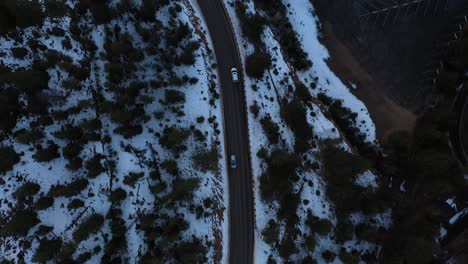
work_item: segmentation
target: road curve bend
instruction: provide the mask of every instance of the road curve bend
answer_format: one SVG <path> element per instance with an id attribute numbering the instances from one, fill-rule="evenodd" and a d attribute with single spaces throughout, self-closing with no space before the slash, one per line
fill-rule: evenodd
<path id="1" fill-rule="evenodd" d="M 254 226 L 254 216 L 249 141 L 247 111 L 245 100 L 242 65 L 238 51 L 234 32 L 226 9 L 222 0 L 197 0 L 208 27 L 215 51 L 220 81 L 224 120 L 226 155 L 228 162 L 231 155 L 237 156 L 237 169 L 231 169 L 228 163 L 229 191 L 229 263 L 234 264 L 253 264 Z M 239 74 L 239 83 L 232 83 L 230 68 L 237 67 Z"/>

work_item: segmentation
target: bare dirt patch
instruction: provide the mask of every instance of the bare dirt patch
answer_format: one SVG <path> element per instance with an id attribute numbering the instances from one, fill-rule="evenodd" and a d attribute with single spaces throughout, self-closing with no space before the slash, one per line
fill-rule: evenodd
<path id="1" fill-rule="evenodd" d="M 415 114 L 402 107 L 390 99 L 382 92 L 382 84 L 371 76 L 361 65 L 348 48 L 335 36 L 332 25 L 328 22 L 323 23 L 323 37 L 322 41 L 329 51 L 331 56 L 327 62 L 329 66 L 345 84 L 353 83 L 357 85 L 357 88 L 352 90 L 353 94 L 365 103 L 376 126 L 377 137 L 380 141 L 384 141 L 386 136 L 393 131 L 400 130 L 412 130 L 416 119 Z"/>
<path id="2" fill-rule="evenodd" d="M 390 19 L 384 26 L 385 14 L 372 17 L 364 30 L 359 19 L 362 13 L 356 8 L 356 4 L 366 2 L 365 0 L 342 0 L 338 1 L 322 0 L 311 0 L 322 23 L 323 42 L 331 52 L 331 58 L 328 63 L 334 72 L 341 78 L 344 83 L 355 82 L 359 87 L 352 92 L 366 104 L 377 127 L 377 136 L 381 140 L 392 131 L 399 129 L 411 130 L 415 120 L 415 114 L 424 109 L 428 102 L 428 95 L 433 92 L 433 85 L 429 84 L 430 76 L 426 76 L 427 72 L 434 70 L 440 58 L 440 43 L 450 28 L 465 2 L 464 0 L 453 0 L 450 8 L 437 8 L 433 5 L 426 14 L 403 10 L 399 15 L 389 14 Z M 381 3 L 392 2 L 388 0 Z"/>

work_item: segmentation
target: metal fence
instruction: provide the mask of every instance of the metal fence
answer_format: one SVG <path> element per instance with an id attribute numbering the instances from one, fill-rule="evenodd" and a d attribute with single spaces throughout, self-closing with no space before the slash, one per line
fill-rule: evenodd
<path id="1" fill-rule="evenodd" d="M 416 16 L 427 16 L 437 14 L 437 13 L 446 11 L 454 7 L 454 0 L 363 0 L 359 1 L 355 1 L 354 5 L 358 14 L 361 28 L 364 31 L 374 27 L 385 27 L 386 25 L 393 24 L 403 19 Z"/>

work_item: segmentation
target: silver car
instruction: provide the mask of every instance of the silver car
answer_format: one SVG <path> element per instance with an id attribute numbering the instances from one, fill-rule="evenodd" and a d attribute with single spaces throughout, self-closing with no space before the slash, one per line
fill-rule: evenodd
<path id="1" fill-rule="evenodd" d="M 239 82 L 239 78 L 237 69 L 235 68 L 231 68 L 231 71 L 232 81 L 236 83 Z"/>
<path id="2" fill-rule="evenodd" d="M 237 166 L 236 156 L 235 155 L 231 155 L 230 160 L 230 165 L 231 169 L 235 169 Z"/>

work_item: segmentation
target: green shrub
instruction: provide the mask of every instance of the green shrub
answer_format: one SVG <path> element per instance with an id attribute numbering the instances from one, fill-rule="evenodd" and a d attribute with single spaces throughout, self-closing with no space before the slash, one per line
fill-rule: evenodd
<path id="1" fill-rule="evenodd" d="M 26 48 L 20 47 L 14 47 L 16 48 L 11 48 L 11 50 L 13 54 L 14 57 L 19 59 L 23 59 L 27 56 L 29 52 Z"/>
<path id="2" fill-rule="evenodd" d="M 134 187 L 135 183 L 144 176 L 144 172 L 140 172 L 138 173 L 134 172 L 130 172 L 129 174 L 124 177 L 123 182 L 125 184 Z"/>
<path id="3" fill-rule="evenodd" d="M 78 245 L 71 241 L 69 241 L 64 243 L 63 243 L 61 248 L 60 250 L 60 254 L 59 259 L 61 259 L 65 261 L 65 263 L 73 263 L 73 259 L 74 259 L 72 255 L 76 252 L 77 248 Z"/>
<path id="4" fill-rule="evenodd" d="M 291 192 L 292 187 L 292 183 L 297 176 L 296 174 L 296 170 L 300 164 L 299 161 L 295 155 L 279 149 L 274 149 L 268 159 L 267 158 L 268 168 L 267 173 L 262 175 L 260 178 L 260 189 L 262 198 L 268 200 L 274 198 L 278 199 L 283 195 Z"/>
<path id="5" fill-rule="evenodd" d="M 86 204 L 80 199 L 74 199 L 70 201 L 67 206 L 67 209 L 71 210 L 80 208 L 84 206 Z"/>
<path id="6" fill-rule="evenodd" d="M 263 52 L 257 51 L 254 52 L 254 53 L 246 57 L 246 72 L 248 76 L 259 79 L 263 76 L 265 71 L 271 67 L 271 56 L 268 54 Z"/>
<path id="7" fill-rule="evenodd" d="M 37 231 L 34 233 L 37 234 L 39 236 L 44 236 L 51 232 L 52 230 L 53 232 L 53 227 L 49 226 L 41 225 L 39 225 Z"/>
<path id="8" fill-rule="evenodd" d="M 238 15 L 241 25 L 242 32 L 252 43 L 257 44 L 261 43 L 261 38 L 264 28 L 266 24 L 266 20 L 260 15 L 258 13 L 252 14 L 246 12 L 246 7 L 244 3 L 240 1 L 236 1 L 235 4 L 236 10 L 236 14 Z"/>
<path id="9" fill-rule="evenodd" d="M 125 139 L 129 139 L 142 133 L 143 131 L 143 129 L 141 125 L 139 124 L 135 125 L 125 125 L 117 127 L 113 132 L 122 135 Z"/>
<path id="10" fill-rule="evenodd" d="M 3 32 L 10 30 L 14 30 L 15 27 L 24 28 L 32 26 L 37 26 L 42 25 L 44 17 L 41 4 L 38 0 L 5 0 L 0 2 L 0 31 Z"/>
<path id="11" fill-rule="evenodd" d="M 85 252 L 80 254 L 79 254 L 76 259 L 76 262 L 79 263 L 85 263 L 91 259 L 94 254 L 90 252 Z"/>
<path id="12" fill-rule="evenodd" d="M 51 239 L 53 240 L 45 239 L 41 239 L 39 245 L 39 246 L 34 255 L 32 259 L 32 261 L 42 263 L 44 263 L 52 259 L 60 250 L 62 243 L 63 242 L 59 239 Z"/>
<path id="13" fill-rule="evenodd" d="M 66 32 L 61 28 L 57 26 L 56 26 L 52 27 L 53 28 L 47 30 L 47 34 L 59 37 L 64 37 Z"/>
<path id="14" fill-rule="evenodd" d="M 336 146 L 336 142 L 329 140 L 321 142 L 320 153 L 320 157 L 322 161 L 322 168 L 324 179 L 327 184 L 327 195 L 333 202 L 335 206 L 335 211 L 338 218 L 344 217 L 352 211 L 358 210 L 362 209 L 360 201 L 363 198 L 362 193 L 362 187 L 355 185 L 356 177 L 361 173 L 369 169 L 371 165 L 369 161 L 362 157 L 348 152 Z"/>
<path id="15" fill-rule="evenodd" d="M 249 108 L 250 111 L 254 116 L 256 119 L 258 116 L 260 111 L 260 107 L 258 105 L 256 100 L 253 105 L 252 103 L 252 105 Z"/>
<path id="16" fill-rule="evenodd" d="M 0 75 L 0 83 L 7 83 L 15 85 L 16 88 L 29 94 L 34 94 L 40 91 L 48 88 L 49 76 L 47 72 L 39 71 L 16 71 L 14 72 L 10 72 L 4 73 Z"/>
<path id="17" fill-rule="evenodd" d="M 109 197 L 109 200 L 113 203 L 119 203 L 125 199 L 126 199 L 127 195 L 127 194 L 125 190 L 121 188 L 117 188 L 117 189 L 112 191 Z"/>
<path id="18" fill-rule="evenodd" d="M 155 185 L 149 186 L 151 193 L 155 194 L 159 194 L 163 192 L 167 188 L 167 184 L 164 182 L 160 182 Z"/>
<path id="19" fill-rule="evenodd" d="M 273 246 L 278 241 L 279 237 L 279 226 L 274 219 L 270 219 L 266 227 L 263 229 L 262 234 L 263 237 L 265 242 L 268 244 Z"/>
<path id="20" fill-rule="evenodd" d="M 323 259 L 328 263 L 330 263 L 334 261 L 336 257 L 336 254 L 333 252 L 329 250 L 326 250 L 322 252 L 322 255 L 321 253 Z"/>
<path id="21" fill-rule="evenodd" d="M 198 129 L 197 129 L 193 132 L 196 140 L 202 142 L 206 141 L 206 137 L 203 133 L 203 132 Z"/>
<path id="22" fill-rule="evenodd" d="M 186 150 L 187 147 L 184 145 L 184 141 L 187 139 L 190 134 L 189 130 L 180 129 L 176 127 L 169 127 L 164 129 L 163 134 L 159 140 L 159 143 L 165 148 L 170 150 L 176 154 L 178 154 Z"/>
<path id="23" fill-rule="evenodd" d="M 208 250 L 207 249 L 198 238 L 192 238 L 192 241 L 185 241 L 177 244 L 174 250 L 174 256 L 178 263 L 208 263 L 207 254 Z"/>
<path id="24" fill-rule="evenodd" d="M 371 165 L 369 161 L 359 156 L 344 150 L 336 145 L 336 142 L 330 140 L 326 140 L 321 143 L 320 153 L 323 164 L 324 175 L 327 181 L 333 184 L 339 184 L 341 185 L 346 182 L 351 184 L 355 182 L 356 176 L 370 168 Z"/>
<path id="25" fill-rule="evenodd" d="M 149 0 L 143 0 L 140 9 L 139 15 L 142 20 L 146 22 L 154 22 L 156 21 L 156 17 L 155 14 L 159 7 L 159 2 L 157 2 Z"/>
<path id="26" fill-rule="evenodd" d="M 376 227 L 365 224 L 358 224 L 355 229 L 355 233 L 357 238 L 361 240 L 369 241 L 369 242 L 378 244 L 383 241 L 382 240 L 382 232 Z"/>
<path id="27" fill-rule="evenodd" d="M 94 119 L 87 120 L 83 120 L 79 125 L 83 130 L 88 131 L 99 131 L 102 127 L 102 122 L 98 118 L 94 118 Z"/>
<path id="28" fill-rule="evenodd" d="M 53 17 L 62 17 L 66 15 L 66 8 L 68 7 L 65 0 L 45 0 L 44 3 L 46 10 L 48 16 Z"/>
<path id="29" fill-rule="evenodd" d="M 82 164 L 83 162 L 82 158 L 78 157 L 76 158 L 74 158 L 70 160 L 69 159 L 69 163 L 65 167 L 72 171 L 76 171 L 82 168 Z"/>
<path id="30" fill-rule="evenodd" d="M 81 12 L 84 13 L 88 10 L 90 11 L 93 17 L 96 24 L 106 24 L 110 22 L 115 14 L 114 12 L 115 12 L 114 8 L 110 7 L 108 4 L 109 1 L 79 1 L 76 8 L 77 9 Z"/>
<path id="31" fill-rule="evenodd" d="M 165 103 L 168 104 L 184 103 L 185 101 L 185 94 L 182 92 L 176 90 L 170 89 L 169 90 L 165 90 Z"/>
<path id="32" fill-rule="evenodd" d="M 58 184 L 59 185 L 53 185 L 49 191 L 49 195 L 51 195 L 54 197 L 71 197 L 79 194 L 87 187 L 89 183 L 87 179 L 79 179 L 67 184 L 62 185 Z"/>
<path id="33" fill-rule="evenodd" d="M 309 211 L 307 216 L 306 223 L 310 229 L 312 231 L 317 233 L 322 236 L 324 236 L 328 234 L 331 230 L 333 226 L 331 222 L 327 219 L 322 219 L 315 216 Z"/>
<path id="34" fill-rule="evenodd" d="M 107 73 L 108 79 L 111 83 L 116 84 L 118 84 L 123 81 L 124 71 L 125 73 L 125 67 L 123 64 L 117 63 L 109 63 L 105 65 L 105 72 Z"/>
<path id="35" fill-rule="evenodd" d="M 196 51 L 199 49 L 200 45 L 199 43 L 195 41 L 192 41 L 188 43 L 183 50 L 182 55 L 181 53 L 180 60 L 181 64 L 186 65 L 194 65 L 196 61 L 195 55 L 195 51 Z"/>
<path id="36" fill-rule="evenodd" d="M 29 144 L 35 142 L 37 142 L 44 137 L 43 131 L 36 129 L 29 131 L 25 129 L 21 129 L 21 130 L 15 132 L 14 135 L 16 141 L 22 144 L 28 145 Z"/>
<path id="37" fill-rule="evenodd" d="M 169 195 L 168 200 L 169 204 L 174 204 L 178 202 L 185 201 L 191 201 L 193 197 L 193 192 L 199 188 L 200 180 L 197 178 L 195 178 L 185 179 L 178 178 L 172 182 L 172 191 Z"/>
<path id="38" fill-rule="evenodd" d="M 279 250 L 279 254 L 281 258 L 288 260 L 293 254 L 299 253 L 299 251 L 292 237 L 290 236 L 286 236 L 280 243 Z"/>
<path id="39" fill-rule="evenodd" d="M 315 250 L 317 242 L 316 243 L 316 239 L 314 235 L 308 235 L 305 239 L 305 245 L 307 249 L 309 252 L 313 252 Z"/>
<path id="40" fill-rule="evenodd" d="M 63 148 L 62 153 L 65 158 L 70 161 L 78 157 L 80 154 L 83 148 L 83 145 L 73 142 L 68 144 Z"/>
<path id="41" fill-rule="evenodd" d="M 301 264 L 318 264 L 318 263 L 314 258 L 309 255 L 310 256 L 306 256 L 301 262 Z"/>
<path id="42" fill-rule="evenodd" d="M 85 166 L 88 172 L 88 177 L 93 178 L 95 178 L 105 171 L 105 169 L 101 162 L 102 159 L 104 159 L 104 156 L 101 154 L 96 154 L 95 156 L 87 161 Z"/>
<path id="43" fill-rule="evenodd" d="M 74 47 L 73 46 L 71 42 L 71 39 L 67 36 L 61 41 L 62 47 L 66 50 L 70 50 Z M 79 87 L 78 90 L 81 90 L 81 87 Z"/>
<path id="44" fill-rule="evenodd" d="M 161 163 L 161 168 L 165 170 L 165 171 L 171 175 L 176 176 L 179 174 L 179 170 L 178 165 L 176 161 L 171 159 L 172 160 L 165 160 L 165 161 Z"/>
<path id="45" fill-rule="evenodd" d="M 345 264 L 356 264 L 360 263 L 360 258 L 358 253 L 356 252 L 348 252 L 344 249 L 341 249 L 339 254 L 338 256 L 341 261 Z"/>
<path id="46" fill-rule="evenodd" d="M 307 141 L 311 139 L 313 135 L 313 129 L 307 120 L 307 111 L 305 105 L 299 100 L 295 98 L 293 100 L 283 107 L 285 109 L 282 109 L 284 118 L 286 122 L 291 129 L 295 135 L 297 139 L 304 141 L 303 143 L 307 143 Z"/>
<path id="47" fill-rule="evenodd" d="M 218 170 L 219 156 L 218 150 L 214 148 L 212 148 L 208 150 L 207 149 L 199 151 L 195 154 L 193 155 L 192 160 L 196 168 L 197 168 L 203 172 L 207 172 L 210 171 L 214 172 Z"/>
<path id="48" fill-rule="evenodd" d="M 279 41 L 286 58 L 288 59 L 297 70 L 304 70 L 308 69 L 312 66 L 312 62 L 308 59 L 308 55 L 302 48 L 301 44 L 287 15 L 288 10 L 281 1 L 270 2 L 270 1 L 254 0 L 257 7 L 265 11 L 268 15 L 270 19 L 273 32 L 278 35 Z"/>
<path id="49" fill-rule="evenodd" d="M 15 127 L 19 116 L 22 109 L 19 99 L 19 91 L 11 86 L 10 88 L 6 88 L 0 89 L 0 113 L 10 113 L 7 115 L 0 115 L 0 131 L 4 130 L 5 131 L 9 131 Z"/>
<path id="50" fill-rule="evenodd" d="M 127 247 L 127 242 L 126 235 L 127 231 L 126 229 L 125 222 L 120 218 L 115 217 L 117 218 L 112 219 L 110 226 L 112 234 L 112 239 L 106 244 L 104 249 L 105 255 L 113 256 L 111 255 L 113 255 L 120 250 L 128 248 Z"/>
<path id="51" fill-rule="evenodd" d="M 328 106 L 330 106 L 334 101 L 334 99 L 330 97 L 323 93 L 318 93 L 317 96 L 318 99 L 324 104 Z"/>
<path id="52" fill-rule="evenodd" d="M 274 123 L 269 115 L 267 115 L 260 120 L 261 125 L 266 134 L 268 139 L 271 144 L 277 144 L 279 140 L 280 135 L 279 130 L 279 126 L 275 123 Z"/>
<path id="53" fill-rule="evenodd" d="M 38 210 L 44 210 L 52 206 L 53 206 L 54 202 L 54 197 L 50 196 L 43 196 L 45 197 L 40 197 L 36 203 L 35 208 Z"/>
<path id="54" fill-rule="evenodd" d="M 310 103 L 312 101 L 312 97 L 309 91 L 306 86 L 302 83 L 300 83 L 296 85 L 295 96 L 300 99 L 306 104 Z"/>
<path id="55" fill-rule="evenodd" d="M 40 191 L 40 185 L 36 183 L 30 182 L 26 182 L 18 188 L 16 190 L 13 194 L 13 197 L 19 202 L 23 202 L 30 199 Z"/>
<path id="56" fill-rule="evenodd" d="M 346 241 L 351 240 L 353 239 L 354 231 L 354 226 L 352 222 L 346 219 L 347 220 L 342 219 L 338 219 L 335 229 L 335 240 L 339 243 L 343 243 Z"/>
<path id="57" fill-rule="evenodd" d="M 82 143 L 84 143 L 79 140 L 82 140 L 83 136 L 83 130 L 70 124 L 66 124 L 65 126 L 62 126 L 60 130 L 53 133 L 54 137 L 64 140 L 77 141 Z"/>
<path id="58" fill-rule="evenodd" d="M 197 117 L 196 121 L 198 121 L 196 122 L 200 124 L 204 123 L 205 119 L 203 116 L 199 116 L 200 117 Z"/>
<path id="59" fill-rule="evenodd" d="M 14 165 L 18 163 L 20 160 L 20 158 L 13 147 L 8 147 L 0 146 L 0 174 L 6 173 L 7 172 L 13 169 Z"/>
<path id="60" fill-rule="evenodd" d="M 76 242 L 80 242 L 89 238 L 89 236 L 99 231 L 104 223 L 104 218 L 102 215 L 98 214 L 93 214 L 82 222 L 74 232 L 73 234 L 73 238 Z"/>
<path id="61" fill-rule="evenodd" d="M 43 149 L 39 149 L 33 156 L 34 159 L 39 162 L 48 162 L 52 161 L 52 160 L 60 157 L 60 155 L 58 151 L 59 149 L 58 145 L 49 140 L 47 148 Z"/>
<path id="62" fill-rule="evenodd" d="M 14 212 L 9 221 L 6 222 L 0 230 L 0 234 L 3 236 L 26 236 L 29 230 L 34 226 L 40 222 L 37 216 L 37 213 L 29 209 L 25 210 L 21 210 Z"/>
<path id="63" fill-rule="evenodd" d="M 80 91 L 82 88 L 81 82 L 75 78 L 71 77 L 68 78 L 63 80 L 62 83 L 62 87 L 68 90 L 71 90 Z M 64 121 L 68 116 L 69 115 L 65 115 L 63 118 Z M 65 114 L 67 114 L 66 112 Z"/>
<path id="64" fill-rule="evenodd" d="M 266 148 L 262 147 L 263 148 L 260 148 L 256 154 L 257 156 L 258 157 L 265 160 L 266 159 L 268 158 L 268 150 Z"/>

